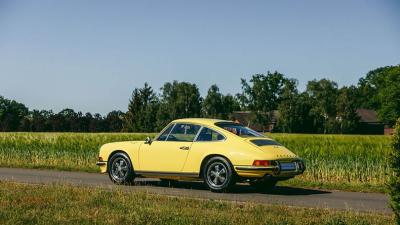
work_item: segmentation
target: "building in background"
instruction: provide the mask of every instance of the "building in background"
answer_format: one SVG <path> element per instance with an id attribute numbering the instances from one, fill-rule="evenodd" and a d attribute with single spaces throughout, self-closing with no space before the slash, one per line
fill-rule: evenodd
<path id="1" fill-rule="evenodd" d="M 359 134 L 383 134 L 388 135 L 393 134 L 393 129 L 385 126 L 385 124 L 379 121 L 376 111 L 368 109 L 359 108 L 356 111 L 359 117 L 360 117 L 359 126 L 356 133 Z M 270 123 L 266 124 L 261 124 L 257 122 L 255 114 L 250 111 L 236 111 L 231 114 L 231 118 L 232 120 L 240 123 L 253 129 L 253 130 L 265 132 L 271 132 L 276 127 L 280 114 L 278 110 L 274 110 L 269 115 L 271 119 Z"/>
<path id="2" fill-rule="evenodd" d="M 362 134 L 384 134 L 384 123 L 380 122 L 377 115 L 377 112 L 373 110 L 360 108 L 356 110 L 356 111 L 360 119 L 359 124 L 360 122 L 359 128 L 357 133 Z"/>
<path id="3" fill-rule="evenodd" d="M 250 111 L 236 111 L 231 114 L 231 119 L 234 121 L 251 128 L 252 129 L 257 131 L 266 132 L 271 132 L 275 128 L 278 121 L 279 116 L 279 112 L 278 110 L 274 110 L 269 115 L 270 119 L 270 123 L 268 124 L 263 124 L 257 123 L 256 116 L 255 114 Z"/>
<path id="4" fill-rule="evenodd" d="M 393 135 L 394 133 L 394 128 L 388 127 L 390 126 L 385 125 L 384 132 L 385 135 Z"/>

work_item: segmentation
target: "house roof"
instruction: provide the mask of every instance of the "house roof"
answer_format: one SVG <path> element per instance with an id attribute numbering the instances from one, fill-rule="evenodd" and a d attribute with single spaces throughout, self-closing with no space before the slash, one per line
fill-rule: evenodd
<path id="1" fill-rule="evenodd" d="M 242 118 L 245 119 L 249 119 L 249 118 L 251 115 L 251 111 L 236 111 L 232 112 L 232 114 L 236 119 Z M 273 110 L 269 113 L 270 119 L 271 117 L 271 122 L 277 122 L 280 115 L 280 112 L 277 110 Z"/>
<path id="2" fill-rule="evenodd" d="M 262 124 L 255 122 L 255 114 L 254 114 L 250 111 L 234 111 L 231 116 L 231 120 L 232 119 L 239 122 L 244 125 L 249 127 L 257 131 L 261 131 L 270 130 L 269 126 L 270 124 Z M 277 123 L 280 114 L 278 110 L 274 110 L 269 113 L 269 115 L 271 120 L 271 124 L 275 124 Z"/>
<path id="3" fill-rule="evenodd" d="M 360 118 L 360 122 L 371 123 L 377 123 L 379 122 L 377 114 L 377 112 L 373 110 L 360 108 L 356 110 L 357 113 Z"/>

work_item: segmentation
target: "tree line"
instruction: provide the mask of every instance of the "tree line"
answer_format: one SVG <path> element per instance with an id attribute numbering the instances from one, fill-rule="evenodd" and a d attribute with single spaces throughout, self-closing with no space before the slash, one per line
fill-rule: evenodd
<path id="1" fill-rule="evenodd" d="M 360 78 L 357 85 L 345 86 L 339 88 L 337 83 L 327 79 L 313 80 L 308 82 L 304 91 L 299 91 L 297 80 L 289 78 L 278 72 L 268 72 L 264 74 L 255 74 L 249 80 L 241 79 L 241 92 L 234 95 L 221 93 L 217 85 L 213 85 L 209 88 L 206 96 L 202 97 L 196 84 L 176 81 L 165 83 L 158 93 L 146 82 L 142 88 L 135 88 L 130 98 L 127 111 L 113 111 L 105 115 L 77 112 L 71 109 L 65 109 L 57 113 L 45 110 L 30 110 L 23 104 L 0 96 L 0 131 L 65 132 L 157 132 L 172 120 L 180 118 L 199 117 L 227 119 L 234 120 L 233 111 L 249 111 L 252 123 L 267 125 L 271 122 L 273 116 L 272 112 L 278 109 L 279 115 L 274 131 L 278 132 L 301 133 L 358 133 L 360 129 L 360 118 L 356 112 L 356 108 L 363 108 L 377 110 L 380 121 L 390 126 L 400 117 L 400 65 L 377 68 L 367 73 L 365 77 Z"/>

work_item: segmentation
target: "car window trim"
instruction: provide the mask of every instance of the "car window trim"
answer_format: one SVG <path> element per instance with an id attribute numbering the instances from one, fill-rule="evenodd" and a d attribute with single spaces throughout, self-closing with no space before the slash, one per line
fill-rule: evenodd
<path id="1" fill-rule="evenodd" d="M 193 141 L 194 142 L 196 142 L 200 134 L 204 127 L 205 126 L 201 126 Z"/>
<path id="2" fill-rule="evenodd" d="M 164 141 L 162 140 L 158 140 L 165 131 L 171 126 L 172 126 L 171 131 L 175 123 L 170 123 L 162 129 L 158 134 L 158 135 L 154 137 L 154 141 Z"/>
<path id="3" fill-rule="evenodd" d="M 201 125 L 190 123 L 175 123 L 168 135 L 166 139 L 164 140 L 167 141 L 168 141 L 168 138 L 171 133 L 177 124 L 187 125 L 194 126 L 200 126 L 200 128 L 193 139 L 194 140 L 188 141 L 170 141 L 173 142 L 194 142 L 199 134 L 200 130 L 201 132 L 202 127 Z"/>
<path id="4" fill-rule="evenodd" d="M 177 123 L 174 123 L 172 127 L 164 141 L 167 141 L 169 136 L 175 127 Z"/>
<path id="5" fill-rule="evenodd" d="M 201 130 L 200 128 L 199 132 L 193 142 L 221 142 L 226 140 L 226 136 L 223 134 L 222 134 L 214 129 L 210 128 L 206 126 L 201 126 Z M 206 128 L 212 130 L 214 132 L 218 133 L 218 134 L 223 136 L 225 138 L 221 140 L 203 141 L 199 141 L 198 138 L 200 134 L 200 132 L 204 129 L 202 128 Z"/>

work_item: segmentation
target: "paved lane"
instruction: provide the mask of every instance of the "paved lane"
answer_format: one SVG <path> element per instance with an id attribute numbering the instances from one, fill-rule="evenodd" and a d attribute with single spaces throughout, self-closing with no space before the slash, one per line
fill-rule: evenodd
<path id="1" fill-rule="evenodd" d="M 284 187 L 279 186 L 267 193 L 260 193 L 248 185 L 238 185 L 233 189 L 231 193 L 213 193 L 207 190 L 201 182 L 179 182 L 173 185 L 160 183 L 157 179 L 137 179 L 136 185 L 132 186 L 115 186 L 109 179 L 107 175 L 102 174 L 78 172 L 71 172 L 48 170 L 9 168 L 0 168 L 0 180 L 4 180 L 27 183 L 41 183 L 46 184 L 57 183 L 88 186 L 107 188 L 113 188 L 120 187 L 128 191 L 146 191 L 150 193 L 174 196 L 180 196 L 194 198 L 223 200 L 267 204 L 280 204 L 292 206 L 326 208 L 345 210 L 348 209 L 359 211 L 370 211 L 382 213 L 391 213 L 388 203 L 388 199 L 384 194 L 374 193 L 340 192 L 342 191 L 327 191 L 311 189 Z"/>

